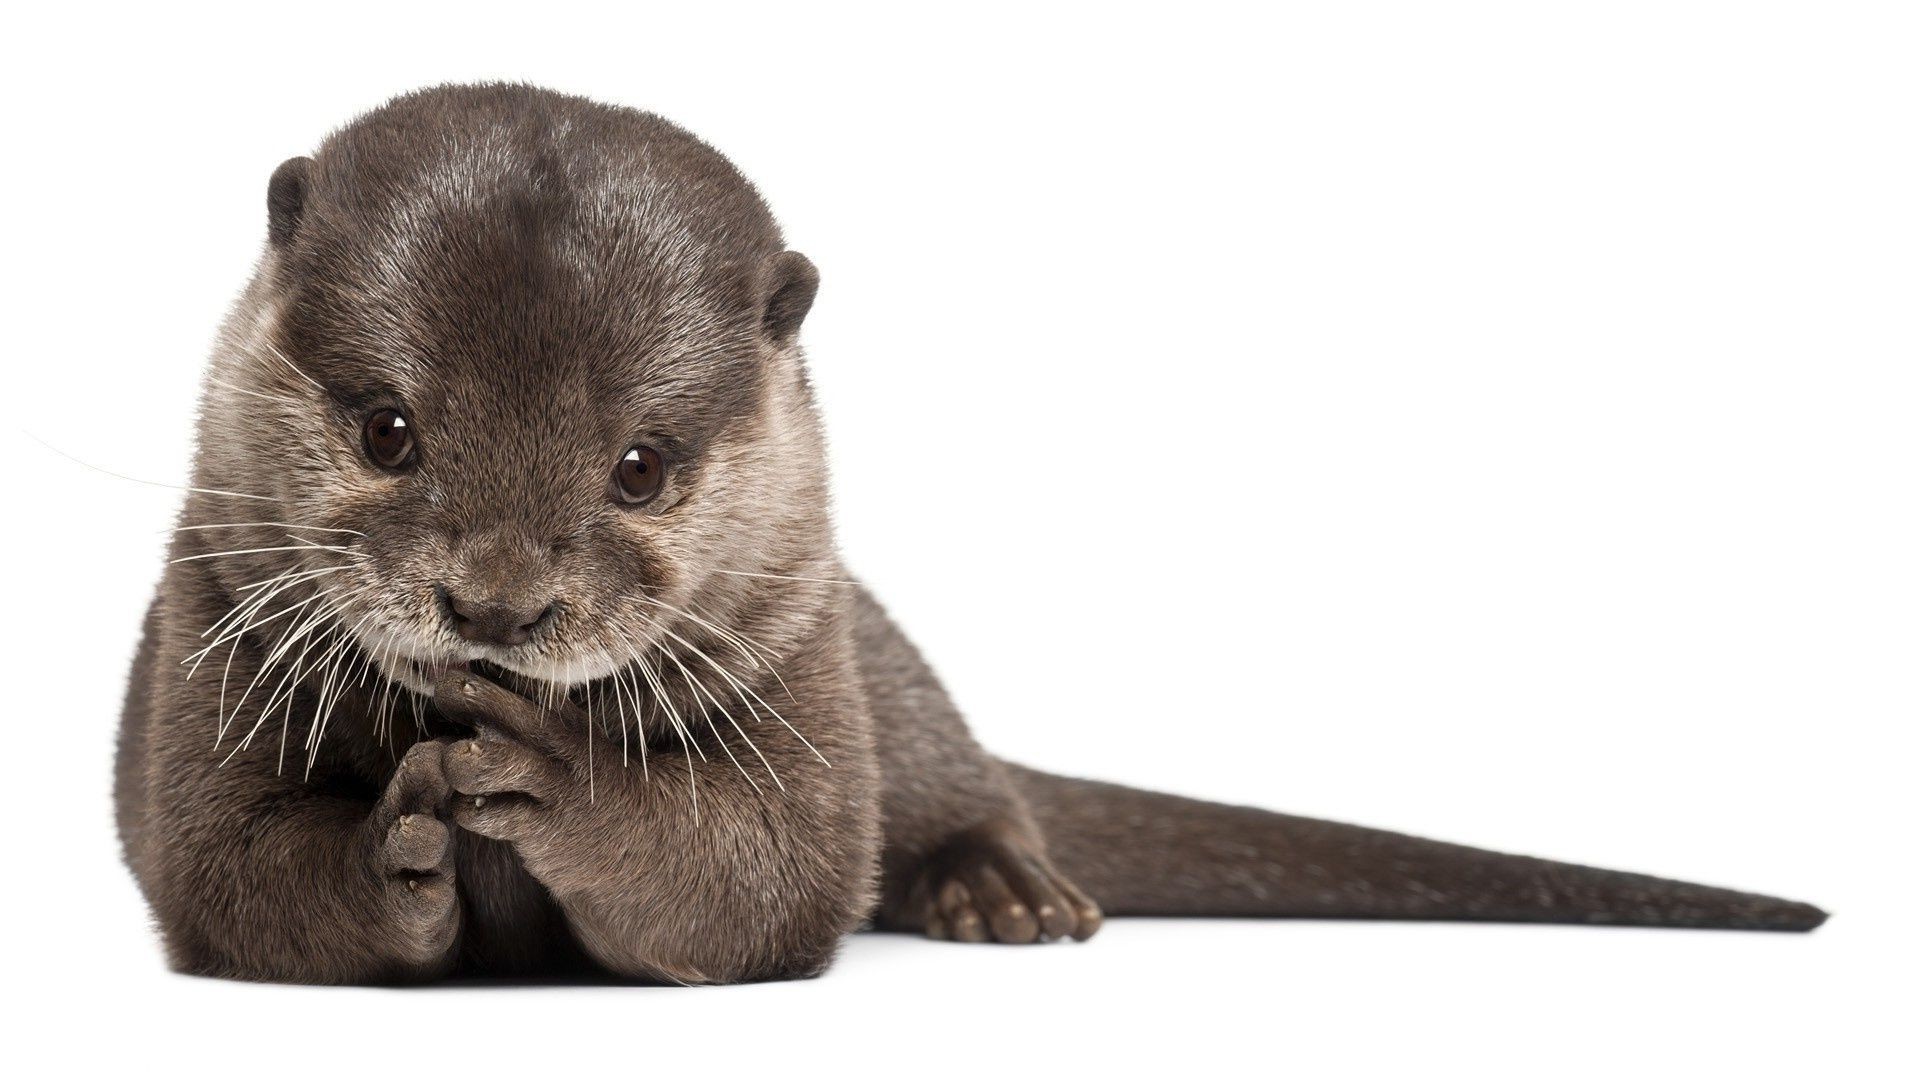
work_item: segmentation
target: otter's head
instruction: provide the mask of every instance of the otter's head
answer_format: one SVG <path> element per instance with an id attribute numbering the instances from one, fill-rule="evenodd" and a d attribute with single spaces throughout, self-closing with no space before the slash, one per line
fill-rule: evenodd
<path id="1" fill-rule="evenodd" d="M 247 537 L 209 528 L 204 551 L 273 549 L 210 557 L 209 566 L 242 602 L 273 588 L 281 598 L 256 606 L 253 619 L 305 600 L 267 640 L 303 624 L 349 643 L 368 668 L 424 693 L 436 668 L 476 660 L 551 686 L 573 688 L 610 675 L 666 642 L 697 648 L 765 602 L 755 591 L 813 572 L 828 552 L 822 449 L 795 340 L 818 283 L 809 261 L 786 250 L 762 200 L 722 156 L 659 118 L 521 87 L 429 91 L 390 103 L 331 137 L 313 157 L 286 161 L 270 180 L 268 255 L 218 349 L 201 420 L 198 486 L 236 495 L 202 495 L 190 519 L 218 514 Z"/>

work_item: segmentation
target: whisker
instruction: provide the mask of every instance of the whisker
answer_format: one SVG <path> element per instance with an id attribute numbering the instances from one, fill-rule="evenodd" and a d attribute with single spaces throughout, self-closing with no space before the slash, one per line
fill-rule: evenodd
<path id="1" fill-rule="evenodd" d="M 301 370 L 289 359 L 269 340 L 262 338 L 261 343 L 278 359 L 297 375 L 324 393 L 326 390 L 325 386 Z"/>
<path id="2" fill-rule="evenodd" d="M 746 772 L 732 752 L 714 721 L 707 704 L 695 690 L 692 694 L 694 704 L 700 709 L 702 715 L 723 751 L 757 793 L 759 787 Z M 685 668 L 678 658 L 665 650 L 661 650 L 662 654 L 675 663 L 685 676 Z M 693 691 L 693 683 L 688 680 L 689 689 Z"/>
<path id="3" fill-rule="evenodd" d="M 643 774 L 643 780 L 650 783 L 650 773 L 648 767 L 648 734 L 645 727 L 645 712 L 641 700 L 637 677 L 633 673 L 631 661 L 638 658 L 636 654 L 629 652 L 629 664 L 615 672 L 617 688 L 624 680 L 629 700 L 634 709 L 634 724 L 640 751 Z"/>
<path id="4" fill-rule="evenodd" d="M 224 641 L 229 643 L 229 654 L 223 666 L 219 693 L 215 747 L 221 743 L 231 719 L 226 711 L 226 699 L 232 666 L 237 655 L 239 642 L 249 631 L 277 619 L 288 612 L 300 610 L 320 597 L 318 593 L 265 619 L 254 618 L 268 599 L 282 591 L 286 585 L 248 600 L 244 606 L 246 612 L 234 629 L 224 633 L 197 656 L 208 653 Z M 191 679 L 201 663 L 197 659 L 186 677 Z M 243 607 L 237 604 L 236 613 Z"/>
<path id="5" fill-rule="evenodd" d="M 347 565 L 334 565 L 308 570 L 300 571 L 301 577 L 293 580 L 322 576 L 331 573 L 354 568 Z M 243 592 L 271 584 L 285 576 L 284 574 L 273 578 L 238 586 L 234 592 Z"/>
<path id="6" fill-rule="evenodd" d="M 337 639 L 318 660 L 309 674 L 320 674 L 320 682 L 316 691 L 313 721 L 310 725 L 305 744 L 309 751 L 309 772 L 323 732 L 325 717 L 331 713 L 328 707 L 329 695 L 335 688 L 340 660 L 346 655 L 349 639 L 343 636 Z"/>
<path id="7" fill-rule="evenodd" d="M 173 559 L 169 561 L 174 564 L 205 559 L 260 553 L 295 551 L 322 550 L 347 555 L 354 558 L 362 558 L 366 556 L 347 548 L 326 547 L 319 545 L 289 545 L 280 546 L 240 549 L 197 554 Z"/>
<path id="8" fill-rule="evenodd" d="M 240 631 L 235 634 L 221 634 L 221 640 L 227 640 L 228 644 L 227 649 L 227 663 L 228 667 L 232 667 L 232 659 L 234 659 L 234 653 L 240 652 L 240 638 L 246 637 L 246 627 L 248 623 L 252 623 L 252 616 L 247 623 L 240 624 Z M 265 659 L 261 659 L 261 667 L 265 668 L 266 665 L 275 659 L 275 654 L 273 650 L 287 634 L 294 631 L 295 628 L 303 623 L 303 619 L 293 619 L 295 620 L 280 629 L 280 635 L 275 640 L 275 644 L 269 647 Z M 321 594 L 315 593 L 299 603 L 294 603 L 293 611 L 300 611 L 315 601 L 321 600 Z M 240 707 L 240 701 L 234 701 L 234 707 Z M 215 640 L 215 646 L 219 645 L 219 640 Z M 207 646 L 207 648 L 213 648 L 213 646 Z M 225 730 L 225 724 L 223 724 L 223 730 Z M 243 702 L 247 698 L 242 698 Z"/>
<path id="9" fill-rule="evenodd" d="M 240 522 L 199 524 L 176 527 L 170 531 L 175 532 L 228 528 L 273 527 L 277 528 L 342 533 L 365 537 L 366 533 L 352 529 L 333 527 L 325 527 L 270 521 Z"/>
<path id="10" fill-rule="evenodd" d="M 345 632 L 336 651 L 341 655 L 331 663 L 321 687 L 316 708 L 316 725 L 310 730 L 306 771 L 303 778 L 310 778 L 327 727 L 335 710 L 349 688 L 340 665 L 352 655 L 351 645 L 360 629 L 374 614 L 370 611 Z"/>
<path id="11" fill-rule="evenodd" d="M 389 675 L 378 707 L 379 724 L 383 739 L 389 746 L 393 746 L 392 724 L 395 696 L 400 687 L 400 683 Z M 397 643 L 390 637 L 382 651 L 383 674 L 394 666 Z"/>
<path id="12" fill-rule="evenodd" d="M 195 653 L 181 661 L 183 665 L 192 660 L 193 664 L 185 678 L 190 680 L 205 656 L 221 645 L 229 643 L 245 633 L 274 621 L 290 612 L 297 610 L 306 603 L 311 602 L 311 599 L 284 608 L 272 615 L 254 622 L 249 622 L 222 636 Z"/>
<path id="13" fill-rule="evenodd" d="M 301 679 L 328 656 L 330 650 L 338 645 L 338 640 L 332 636 L 336 627 L 329 614 L 339 614 L 337 609 L 331 613 L 322 612 L 323 620 L 322 632 L 316 635 L 309 635 L 307 643 L 295 657 L 262 708 L 263 713 L 269 713 L 284 701 L 291 708 L 292 700 L 298 690 Z M 322 651 L 314 656 L 314 664 L 311 668 L 305 663 L 306 659 L 318 647 Z"/>
<path id="14" fill-rule="evenodd" d="M 306 403 L 301 402 L 296 399 L 281 395 L 271 394 L 242 387 L 217 378 L 211 375 L 206 375 L 205 382 L 221 387 L 227 390 L 294 407 L 304 407 Z"/>
<path id="15" fill-rule="evenodd" d="M 643 595 L 638 598 L 644 602 L 679 615 L 710 631 L 737 650 L 747 659 L 756 666 L 764 665 L 763 657 L 736 634 L 686 610 L 674 606 L 652 597 Z"/>
<path id="16" fill-rule="evenodd" d="M 627 727 L 628 719 L 618 679 L 618 670 L 611 676 L 612 686 L 611 691 L 620 730 L 622 769 L 630 767 Z"/>
<path id="17" fill-rule="evenodd" d="M 357 666 L 349 665 L 350 680 L 345 684 L 347 688 L 357 690 L 367 688 L 370 679 L 375 680 L 374 690 L 367 695 L 366 708 L 366 719 L 372 721 L 377 705 L 378 675 L 374 668 L 372 651 L 361 642 L 359 647 L 356 651 L 361 661 Z M 382 744 L 376 732 L 376 745 Z"/>
<path id="18" fill-rule="evenodd" d="M 123 474 L 92 464 L 64 451 L 29 432 L 28 436 L 48 449 L 76 464 L 113 477 L 138 484 L 203 494 L 276 502 L 285 501 L 278 498 L 224 490 L 193 487 L 141 479 Z"/>
<path id="19" fill-rule="evenodd" d="M 729 570 L 716 570 L 713 572 L 734 576 L 778 580 L 852 586 L 857 586 L 862 583 L 853 580 L 833 579 Z"/>
<path id="20" fill-rule="evenodd" d="M 231 713 L 225 709 L 225 696 L 228 674 L 238 649 L 240 634 L 234 637 L 229 647 L 229 657 L 223 671 L 221 706 L 216 742 L 217 747 L 253 688 L 266 673 L 277 659 L 280 643 L 301 626 L 305 624 L 302 619 L 296 619 L 283 629 L 261 664 L 260 668 L 247 689 L 235 702 Z M 302 609 L 322 598 L 317 593 L 294 606 L 296 610 Z"/>
<path id="21" fill-rule="evenodd" d="M 826 767 L 831 768 L 831 764 L 812 743 L 756 692 L 741 682 L 704 652 L 670 629 L 656 621 L 653 625 L 663 633 L 679 642 L 704 661 L 739 693 L 744 699 L 749 696 L 772 715 L 820 760 Z"/>
<path id="22" fill-rule="evenodd" d="M 699 825 L 699 802 L 693 762 L 694 753 L 697 749 L 697 743 L 690 739 L 687 731 L 670 699 L 653 670 L 643 657 L 636 657 L 636 663 L 658 700 L 667 710 L 671 719 L 671 726 L 681 742 L 688 775 L 691 802 L 695 827 Z M 705 761 L 705 755 L 701 751 L 701 759 Z"/>
<path id="23" fill-rule="evenodd" d="M 743 634 L 720 626 L 691 611 L 683 610 L 652 597 L 641 595 L 641 600 L 681 615 L 713 632 L 759 666 L 764 667 L 774 678 L 791 701 L 798 701 L 777 670 L 754 643 Z"/>
<path id="24" fill-rule="evenodd" d="M 349 545 L 325 545 L 308 538 L 289 533 L 285 537 L 304 547 L 313 549 L 346 554 L 356 558 L 364 558 L 366 554 L 353 548 Z"/>
<path id="25" fill-rule="evenodd" d="M 595 738 L 593 708 L 592 683 L 583 686 L 583 700 L 586 717 L 588 761 L 589 795 L 590 803 L 595 801 L 595 782 L 593 761 Z M 570 658 L 567 667 L 567 677 L 570 684 L 572 680 L 572 662 Z"/>
<path id="26" fill-rule="evenodd" d="M 239 710 L 253 691 L 293 645 L 323 625 L 338 610 L 324 601 L 321 606 L 299 623 L 284 630 L 262 663 L 254 678 L 237 701 L 227 723 L 238 717 Z M 247 734 L 222 763 L 223 765 L 242 749 L 246 748 L 265 721 L 271 710 L 273 702 L 270 697 L 268 704 L 261 708 L 259 717 Z M 299 654 L 302 659 L 312 648 L 312 642 Z"/>
<path id="27" fill-rule="evenodd" d="M 254 595 L 237 602 L 229 611 L 199 636 L 203 638 L 218 631 L 223 639 L 228 634 L 220 629 L 236 621 L 242 621 L 257 611 L 271 598 L 301 583 L 343 567 L 334 567 L 311 571 L 299 571 L 296 567 L 260 584 L 274 587 L 262 589 Z M 247 586 L 237 591 L 247 591 L 255 586 Z"/>
<path id="28" fill-rule="evenodd" d="M 636 663 L 640 672 L 652 691 L 655 698 L 667 712 L 670 725 L 685 743 L 689 729 L 667 690 L 657 674 L 643 656 L 636 656 Z M 708 760 L 696 741 L 688 744 L 692 753 L 698 754 L 702 761 Z"/>
<path id="29" fill-rule="evenodd" d="M 340 616 L 345 614 L 351 598 L 336 609 L 321 636 L 313 638 L 295 661 L 281 684 L 284 689 L 282 720 L 276 774 L 284 772 L 285 757 L 297 693 L 307 678 L 325 668 L 327 672 L 316 694 L 314 720 L 310 725 L 306 742 L 309 749 L 308 771 L 305 775 L 309 778 L 319 736 L 323 733 L 325 721 L 323 710 L 330 716 L 327 698 L 339 658 L 352 641 L 351 634 L 340 635 Z M 310 665 L 302 664 L 307 654 L 330 639 L 331 643 L 321 650 Z M 263 712 L 270 712 L 274 705 L 271 699 Z"/>
<path id="30" fill-rule="evenodd" d="M 257 610 L 264 601 L 284 590 L 299 571 L 295 566 L 259 584 L 274 586 L 252 596 L 241 596 L 229 607 L 228 611 L 217 619 L 198 636 L 203 639 L 231 621 L 242 617 L 244 612 Z M 249 590 L 235 590 L 240 594 Z"/>
<path id="31" fill-rule="evenodd" d="M 784 785 L 758 748 L 737 721 L 704 684 L 693 677 L 690 671 L 678 657 L 663 649 L 662 654 L 671 658 L 680 671 L 716 738 L 749 784 L 758 793 L 762 792 L 759 786 L 741 765 L 725 742 L 722 734 L 714 723 L 706 704 L 700 702 L 700 695 L 704 693 L 746 743 L 780 789 L 784 792 Z"/>

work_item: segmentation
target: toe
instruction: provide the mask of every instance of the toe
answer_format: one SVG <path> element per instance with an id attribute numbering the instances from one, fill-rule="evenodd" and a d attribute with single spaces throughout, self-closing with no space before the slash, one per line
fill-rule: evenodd
<path id="1" fill-rule="evenodd" d="M 951 927 L 954 940 L 975 943 L 989 941 L 988 924 L 972 907 L 965 907 L 958 911 L 952 921 Z"/>
<path id="2" fill-rule="evenodd" d="M 1103 923 L 1103 914 L 1098 905 L 1070 883 L 1063 880 L 1060 883 L 1067 896 L 1074 918 L 1074 927 L 1070 935 L 1077 941 L 1086 941 L 1095 934 Z"/>
<path id="3" fill-rule="evenodd" d="M 404 814 L 397 818 L 389 829 L 383 854 L 389 871 L 398 872 L 427 873 L 438 868 L 446 854 L 451 837 L 445 825 L 435 817 L 425 814 Z"/>
<path id="4" fill-rule="evenodd" d="M 971 906 L 972 896 L 965 883 L 957 878 L 949 878 L 938 886 L 935 892 L 934 905 L 937 913 L 946 917 L 949 923 L 960 910 Z"/>
<path id="5" fill-rule="evenodd" d="M 1056 881 L 1058 877 L 1030 858 L 1010 861 L 1002 870 L 1014 891 L 1024 898 L 1033 911 L 1042 940 L 1056 940 L 1070 936 L 1076 927 L 1073 907 L 1065 892 Z"/>
<path id="6" fill-rule="evenodd" d="M 1086 941 L 1100 928 L 1104 916 L 1097 904 L 1067 878 L 1057 873 L 1049 873 L 1048 880 L 1061 899 L 1067 916 L 1061 921 L 1072 924 L 1065 934 L 1078 941 Z"/>
<path id="7" fill-rule="evenodd" d="M 996 940 L 1009 944 L 1030 944 L 1040 940 L 1039 925 L 1031 910 L 1021 903 L 1017 901 L 992 910 L 990 921 Z"/>
<path id="8" fill-rule="evenodd" d="M 937 915 L 943 920 L 952 940 L 968 942 L 982 942 L 990 939 L 988 925 L 976 908 L 974 897 L 964 882 L 956 878 L 941 884 L 936 897 Z"/>
<path id="9" fill-rule="evenodd" d="M 1039 924 L 1028 904 L 1011 888 L 1003 875 L 990 865 L 977 867 L 969 876 L 970 888 L 996 939 L 1002 943 L 1023 944 L 1035 942 L 1039 935 Z"/>
<path id="10" fill-rule="evenodd" d="M 459 796 L 449 800 L 448 811 L 454 823 L 466 831 L 492 839 L 513 842 L 523 842 L 536 834 L 538 804 L 528 796 L 511 793 Z"/>
<path id="11" fill-rule="evenodd" d="M 1074 916 L 1064 903 L 1043 902 L 1035 908 L 1035 915 L 1040 927 L 1040 932 L 1044 940 L 1056 940 L 1070 936 L 1075 928 Z"/>

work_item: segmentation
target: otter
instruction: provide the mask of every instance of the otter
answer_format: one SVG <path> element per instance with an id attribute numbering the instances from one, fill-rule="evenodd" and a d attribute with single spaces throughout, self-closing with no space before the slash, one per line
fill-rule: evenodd
<path id="1" fill-rule="evenodd" d="M 928 665 L 836 555 L 820 425 L 799 340 L 820 277 L 784 240 L 761 196 L 719 152 L 659 117 L 516 84 L 416 91 L 362 116 L 270 176 L 265 254 L 221 331 L 205 378 L 192 479 L 129 681 L 117 756 L 115 800 L 122 846 L 177 971 L 256 980 L 396 984 L 457 975 L 569 975 L 692 984 L 812 977 L 863 924 L 965 943 L 1087 940 L 1110 915 L 1307 916 L 1810 930 L 1826 916 L 1807 904 L 1049 775 L 998 760 L 979 747 Z"/>

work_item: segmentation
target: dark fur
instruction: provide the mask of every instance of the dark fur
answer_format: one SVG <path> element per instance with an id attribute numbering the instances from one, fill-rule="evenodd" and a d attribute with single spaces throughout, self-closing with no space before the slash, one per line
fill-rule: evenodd
<path id="1" fill-rule="evenodd" d="M 223 333 L 203 403 L 194 487 L 178 541 L 147 622 L 123 717 L 117 791 L 124 847 L 179 970 L 247 978 L 337 982 L 418 980 L 448 974 L 594 972 L 685 983 L 810 976 L 862 920 L 964 940 L 1038 941 L 1091 935 L 1107 912 L 1477 918 L 1806 929 L 1823 917 L 1809 906 L 1052 777 L 1000 763 L 979 748 L 930 671 L 865 591 L 844 584 L 830 529 L 819 431 L 795 338 L 818 285 L 749 184 L 716 152 L 662 119 L 520 86 L 430 89 L 370 113 L 272 175 L 267 254 Z M 190 678 L 183 664 L 253 584 L 297 568 L 330 571 L 286 588 L 272 605 L 308 605 L 219 646 Z M 553 615 L 521 646 L 474 645 L 448 629 L 447 591 Z M 418 436 L 418 463 L 402 475 L 373 468 L 359 442 L 367 413 L 403 406 Z M 609 471 L 626 447 L 646 440 L 669 455 L 668 488 L 644 508 L 610 499 Z M 296 672 L 271 714 L 261 708 L 299 660 L 272 652 L 326 604 L 339 608 L 311 631 L 344 687 L 329 709 L 324 669 Z M 703 678 L 743 723 L 700 724 Z M 623 699 L 637 654 L 658 667 L 662 682 Z"/>

